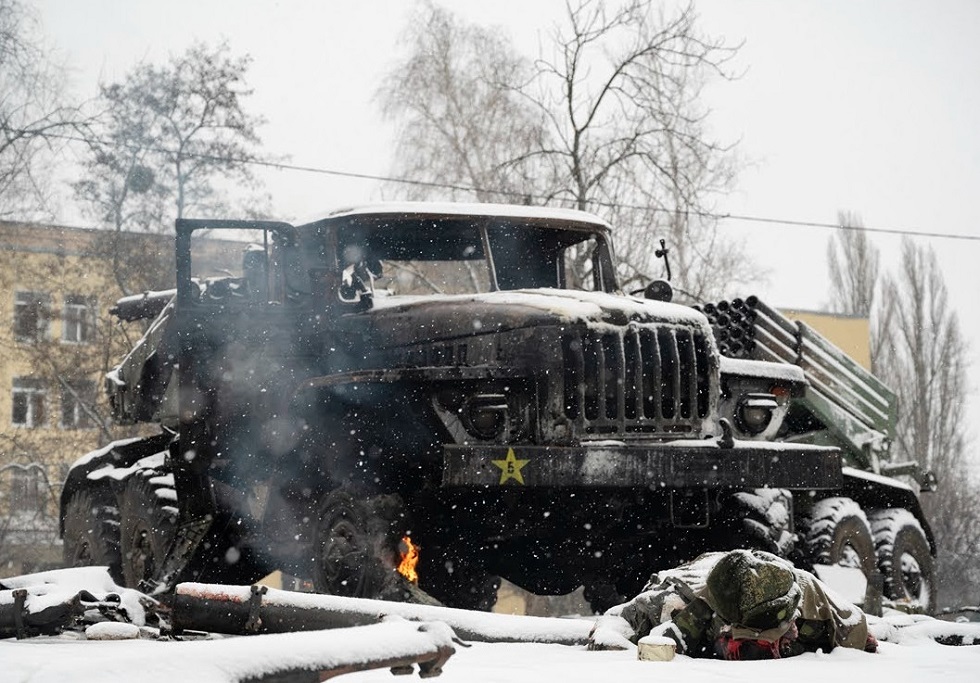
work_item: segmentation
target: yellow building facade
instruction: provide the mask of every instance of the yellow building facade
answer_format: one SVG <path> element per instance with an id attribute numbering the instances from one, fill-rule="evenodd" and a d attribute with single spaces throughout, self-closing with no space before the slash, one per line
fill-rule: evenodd
<path id="1" fill-rule="evenodd" d="M 789 319 L 801 321 L 818 332 L 867 370 L 871 371 L 870 327 L 868 318 L 864 317 L 796 309 L 780 309 Z"/>
<path id="2" fill-rule="evenodd" d="M 83 230 L 15 223 L 0 223 L 0 521 L 0 576 L 50 567 L 61 559 L 57 544 L 57 497 L 68 466 L 77 457 L 107 440 L 100 423 L 106 412 L 100 400 L 99 372 L 105 365 L 103 320 L 109 306 L 120 295 L 103 263 L 92 255 L 93 233 Z"/>
<path id="3" fill-rule="evenodd" d="M 102 380 L 141 333 L 140 327 L 124 329 L 109 314 L 110 307 L 124 294 L 127 283 L 119 274 L 129 266 L 133 284 L 152 282 L 172 288 L 174 239 L 165 235 L 127 235 L 121 238 L 105 231 L 0 221 L 0 577 L 57 566 L 61 559 L 57 514 L 61 484 L 72 462 L 82 455 L 128 433 L 112 424 Z M 209 268 L 219 273 L 223 265 L 241 261 L 242 244 L 208 239 Z M 159 272 L 139 272 L 153 267 L 155 262 Z"/>

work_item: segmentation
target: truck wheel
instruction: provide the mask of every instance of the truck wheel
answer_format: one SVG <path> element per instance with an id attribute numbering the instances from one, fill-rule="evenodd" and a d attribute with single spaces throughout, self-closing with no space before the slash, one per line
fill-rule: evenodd
<path id="1" fill-rule="evenodd" d="M 892 508 L 873 511 L 870 520 L 877 555 L 878 567 L 884 578 L 884 596 L 894 601 L 918 603 L 930 614 L 935 608 L 936 598 L 933 561 L 928 540 L 918 520 L 911 511 L 901 508 Z"/>
<path id="2" fill-rule="evenodd" d="M 319 506 L 319 515 L 314 537 L 314 587 L 318 592 L 353 597 L 399 600 L 405 599 L 404 592 L 400 588 L 399 575 L 396 570 L 397 545 L 402 537 L 395 532 L 393 520 L 397 517 L 391 510 L 391 496 L 365 498 L 345 489 L 336 489 L 324 495 Z"/>
<path id="3" fill-rule="evenodd" d="M 834 497 L 818 501 L 813 507 L 809 516 L 802 521 L 809 559 L 814 564 L 835 565 L 859 569 L 869 578 L 875 570 L 876 560 L 873 540 L 869 523 L 864 511 L 854 500 L 844 497 Z"/>
<path id="4" fill-rule="evenodd" d="M 164 482 L 156 481 L 156 471 L 138 471 L 128 478 L 119 497 L 120 527 L 120 546 L 122 558 L 122 573 L 124 585 L 136 588 L 141 581 L 154 578 L 175 534 L 177 518 L 176 501 L 161 497 L 174 490 Z"/>
<path id="5" fill-rule="evenodd" d="M 756 489 L 733 493 L 723 504 L 723 519 L 721 527 L 723 547 L 734 549 L 740 548 L 766 551 L 784 558 L 790 557 L 795 548 L 795 536 L 792 532 L 793 507 L 791 492 L 781 489 Z"/>
<path id="6" fill-rule="evenodd" d="M 122 583 L 121 560 L 119 537 L 119 513 L 110 493 L 85 490 L 81 490 L 73 494 L 66 505 L 64 513 L 63 558 L 65 567 L 95 566 L 104 565 L 108 567 L 110 576 L 117 583 Z"/>

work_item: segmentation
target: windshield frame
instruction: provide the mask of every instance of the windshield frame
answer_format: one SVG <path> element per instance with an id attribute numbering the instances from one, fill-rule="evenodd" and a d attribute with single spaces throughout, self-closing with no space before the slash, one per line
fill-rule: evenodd
<path id="1" fill-rule="evenodd" d="M 425 254 L 424 240 L 432 243 L 435 235 L 448 234 L 448 239 L 431 247 L 436 258 L 419 260 L 448 261 L 482 260 L 485 264 L 489 291 L 508 291 L 531 288 L 579 289 L 570 287 L 564 272 L 563 255 L 568 248 L 591 239 L 595 241 L 592 257 L 593 271 L 589 276 L 593 282 L 592 291 L 611 293 L 618 292 L 609 227 L 598 219 L 582 213 L 588 220 L 578 218 L 579 212 L 568 211 L 551 216 L 538 209 L 525 215 L 508 212 L 497 215 L 490 213 L 472 214 L 443 211 L 372 211 L 341 213 L 301 227 L 300 230 L 314 229 L 325 253 L 333 255 L 331 267 L 337 272 L 348 271 L 353 264 L 344 255 L 352 243 L 369 245 L 364 251 L 371 250 L 371 259 L 384 260 L 386 253 L 410 253 L 416 246 L 420 254 Z M 515 237 L 524 236 L 534 242 L 533 232 L 545 237 L 551 230 L 556 234 L 553 242 L 554 254 L 542 258 L 542 266 L 549 260 L 557 265 L 556 272 L 526 286 L 502 287 L 503 243 L 493 233 L 498 230 L 512 230 Z M 475 257 L 462 257 L 465 250 L 473 248 L 478 240 L 479 246 Z M 514 264 L 516 256 L 511 254 L 508 259 Z"/>

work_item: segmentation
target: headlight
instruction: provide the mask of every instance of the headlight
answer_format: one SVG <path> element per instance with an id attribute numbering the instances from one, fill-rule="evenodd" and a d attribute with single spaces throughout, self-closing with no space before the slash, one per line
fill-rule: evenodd
<path id="1" fill-rule="evenodd" d="M 506 397 L 502 394 L 476 394 L 465 399 L 462 405 L 461 414 L 465 428 L 473 436 L 482 440 L 493 440 L 502 435 L 508 427 L 509 417 L 509 411 Z"/>
<path id="2" fill-rule="evenodd" d="M 766 393 L 749 393 L 740 399 L 735 414 L 739 429 L 747 434 L 754 435 L 762 433 L 769 425 L 778 406 L 775 395 Z"/>

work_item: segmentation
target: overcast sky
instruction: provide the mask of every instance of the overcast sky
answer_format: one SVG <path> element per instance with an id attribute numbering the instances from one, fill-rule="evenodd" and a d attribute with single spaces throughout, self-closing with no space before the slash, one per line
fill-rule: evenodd
<path id="1" fill-rule="evenodd" d="M 723 139 L 736 140 L 747 163 L 734 192 L 717 207 L 725 213 L 831 223 L 840 208 L 860 212 L 867 226 L 980 236 L 980 208 L 974 198 L 980 185 L 980 1 L 837 0 L 783 1 L 701 0 L 695 3 L 706 32 L 743 45 L 735 65 L 744 76 L 709 88 L 712 130 Z M 228 40 L 233 52 L 254 57 L 248 81 L 256 89 L 250 108 L 269 119 L 262 132 L 267 153 L 287 156 L 297 165 L 380 175 L 389 169 L 392 129 L 381 120 L 372 98 L 380 78 L 400 52 L 399 33 L 415 5 L 407 1 L 362 0 L 358 2 L 226 0 L 111 1 L 36 0 L 49 39 L 72 67 L 76 94 L 94 97 L 98 80 L 120 79 L 140 59 L 159 60 L 184 50 L 193 40 Z M 746 239 L 757 261 L 770 269 L 770 279 L 755 291 L 779 307 L 818 308 L 827 301 L 825 250 L 830 230 L 726 221 L 722 228 Z M 380 199 L 377 183 L 280 170 L 264 175 L 280 218 L 299 219 L 334 207 Z M 440 3 L 473 21 L 500 26 L 531 57 L 564 8 L 561 0 L 471 2 L 467 0 L 446 0 Z M 974 299 L 980 290 L 980 241 L 927 240 L 937 253 L 968 335 L 980 334 L 980 313 Z M 888 268 L 897 262 L 899 237 L 875 236 Z M 975 378 L 980 367 L 980 343 L 972 351 Z"/>

